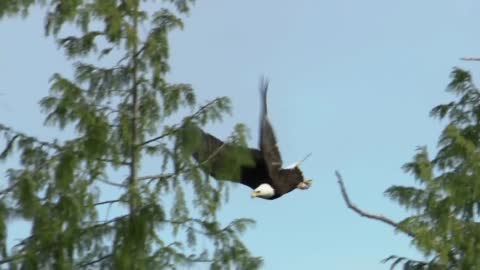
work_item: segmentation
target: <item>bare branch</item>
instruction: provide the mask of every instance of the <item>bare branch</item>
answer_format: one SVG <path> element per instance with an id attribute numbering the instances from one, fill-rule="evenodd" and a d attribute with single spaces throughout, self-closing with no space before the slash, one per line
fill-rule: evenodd
<path id="1" fill-rule="evenodd" d="M 130 163 L 126 161 L 119 161 L 119 162 L 112 159 L 103 158 L 99 158 L 96 160 L 103 162 L 112 163 L 116 164 L 117 163 L 121 165 L 126 166 L 130 165 Z"/>
<path id="2" fill-rule="evenodd" d="M 120 202 L 123 200 L 117 199 L 115 200 L 111 200 L 99 202 L 94 204 L 94 206 L 104 205 L 105 204 L 110 204 L 111 206 L 111 204 Z"/>
<path id="3" fill-rule="evenodd" d="M 81 234 L 83 234 L 90 230 L 103 227 L 108 226 L 113 223 L 115 223 L 129 217 L 130 215 L 131 214 L 127 214 L 119 216 L 102 222 L 99 222 L 93 225 L 85 227 L 81 229 Z"/>
<path id="4" fill-rule="evenodd" d="M 478 57 L 462 57 L 464 58 L 460 58 L 460 60 L 465 61 L 480 61 L 480 58 Z"/>
<path id="5" fill-rule="evenodd" d="M 187 119 L 191 119 L 194 118 L 202 113 L 209 107 L 213 104 L 217 102 L 223 98 L 216 98 L 211 101 L 200 107 L 195 113 L 188 117 L 187 118 Z"/>
<path id="6" fill-rule="evenodd" d="M 98 179 L 98 181 L 102 182 L 102 183 L 117 187 L 126 188 L 127 186 L 128 185 L 116 183 L 105 179 Z"/>
<path id="7" fill-rule="evenodd" d="M 141 143 L 140 144 L 139 146 L 143 146 L 162 139 L 174 133 L 172 132 L 167 132 L 163 134 L 148 140 Z"/>
<path id="8" fill-rule="evenodd" d="M 353 203 L 351 201 L 346 190 L 341 174 L 337 171 L 335 171 L 335 172 L 337 179 L 338 184 L 339 184 L 342 195 L 343 198 L 348 208 L 349 208 L 361 216 L 367 218 L 383 222 L 408 235 L 411 237 L 415 237 L 414 233 L 409 231 L 402 227 L 396 222 L 382 215 L 377 214 L 373 214 L 363 210 L 358 207 Z"/>
<path id="9" fill-rule="evenodd" d="M 149 180 L 160 180 L 164 179 L 169 178 L 175 175 L 174 173 L 170 173 L 166 174 L 161 174 L 151 175 L 140 177 L 137 178 L 138 181 Z"/>
<path id="10" fill-rule="evenodd" d="M 225 142 L 221 145 L 221 146 L 217 148 L 214 152 L 203 161 L 199 164 L 199 166 L 204 165 L 208 162 L 213 158 L 218 155 L 223 148 L 225 148 L 225 146 L 229 143 Z"/>
<path id="11" fill-rule="evenodd" d="M 84 268 L 86 268 L 87 267 L 98 263 L 113 256 L 113 254 L 109 254 L 105 255 L 93 261 L 92 261 L 79 265 L 79 267 Z"/>

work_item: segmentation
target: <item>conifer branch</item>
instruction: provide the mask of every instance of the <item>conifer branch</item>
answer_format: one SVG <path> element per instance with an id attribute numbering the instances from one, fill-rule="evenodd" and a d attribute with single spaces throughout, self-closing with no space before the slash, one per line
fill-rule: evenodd
<path id="1" fill-rule="evenodd" d="M 147 47 L 147 43 L 145 43 L 131 58 L 133 59 L 138 57 L 146 48 Z M 126 55 L 119 59 L 117 62 L 116 66 L 119 67 L 123 61 L 127 60 L 130 56 L 131 55 L 127 54 Z"/>
<path id="2" fill-rule="evenodd" d="M 98 161 L 110 163 L 119 164 L 125 166 L 131 165 L 129 164 L 131 163 L 124 161 L 116 161 L 112 159 L 102 158 L 100 158 L 96 160 L 98 160 Z"/>
<path id="3" fill-rule="evenodd" d="M 376 220 L 385 223 L 406 234 L 413 238 L 416 237 L 414 233 L 409 231 L 404 228 L 398 223 L 389 218 L 382 215 L 370 213 L 361 209 L 353 203 L 351 201 L 345 187 L 341 174 L 337 171 L 335 171 L 336 176 L 338 184 L 339 184 L 342 196 L 348 208 L 349 208 L 361 216 L 370 219 Z"/>
<path id="4" fill-rule="evenodd" d="M 179 128 L 176 127 L 175 129 L 169 132 L 167 132 L 163 134 L 153 138 L 145 141 L 139 144 L 141 145 L 138 146 L 143 146 L 151 143 L 162 139 L 175 133 L 173 132 L 175 131 Z M 177 126 L 179 126 L 178 124 Z"/>
<path id="5" fill-rule="evenodd" d="M 193 224 L 197 224 L 202 225 L 204 221 L 194 218 L 187 218 L 183 219 L 177 220 L 164 219 L 159 222 L 174 225 L 179 225 L 189 229 L 191 229 L 197 233 L 205 235 L 210 235 L 210 236 L 219 234 L 225 231 L 233 225 L 233 222 L 228 225 L 224 228 L 214 233 L 206 232 L 198 229 L 193 226 Z M 83 228 L 82 231 L 85 232 L 92 229 L 107 226 L 113 223 L 129 218 L 133 215 L 133 212 L 127 214 L 115 217 L 111 219 Z M 145 209 L 153 204 L 149 204 L 144 206 L 138 210 Z"/>
<path id="6" fill-rule="evenodd" d="M 130 214 L 126 214 L 124 215 L 118 216 L 114 218 L 98 223 L 95 224 L 91 226 L 86 227 L 81 231 L 85 232 L 91 229 L 102 227 L 106 226 L 121 220 L 126 218 L 130 216 Z"/>
<path id="7" fill-rule="evenodd" d="M 14 255 L 16 256 L 7 257 L 3 259 L 0 260 L 0 265 L 12 262 L 18 260 L 19 260 L 24 257 L 21 255 Z"/>
<path id="8" fill-rule="evenodd" d="M 196 117 L 202 113 L 209 107 L 220 100 L 222 99 L 220 98 L 216 98 L 212 100 L 199 108 L 195 113 L 190 116 L 185 119 L 187 120 L 192 119 Z"/>
<path id="9" fill-rule="evenodd" d="M 117 187 L 124 188 L 128 187 L 126 186 L 128 185 L 113 182 L 105 179 L 98 179 L 98 181 L 102 182 L 102 183 Z"/>
<path id="10" fill-rule="evenodd" d="M 18 137 L 30 140 L 37 143 L 42 146 L 46 146 L 55 149 L 60 149 L 60 146 L 59 146 L 55 143 L 39 140 L 38 138 L 31 136 L 28 135 L 24 133 L 13 129 L 9 127 L 2 124 L 0 124 L 0 131 L 2 131 L 8 134 L 12 134 L 15 136 L 13 137 Z"/>
<path id="11" fill-rule="evenodd" d="M 162 139 L 175 133 L 179 129 L 183 126 L 186 121 L 193 119 L 202 113 L 207 109 L 213 104 L 219 101 L 222 98 L 216 98 L 211 101 L 200 107 L 196 112 L 189 116 L 183 119 L 182 123 L 177 124 L 173 126 L 172 130 L 169 131 L 163 134 L 158 136 L 151 139 L 149 139 L 139 144 L 139 146 L 143 146 Z"/>
<path id="12" fill-rule="evenodd" d="M 161 174 L 151 175 L 139 177 L 137 179 L 138 181 L 151 180 L 160 180 L 167 179 L 175 175 L 175 173 L 168 173 L 166 174 Z"/>
<path id="13" fill-rule="evenodd" d="M 107 204 L 111 204 L 121 202 L 123 201 L 120 199 L 116 199 L 114 200 L 110 200 L 99 202 L 94 204 L 94 206 L 97 206 Z"/>
<path id="14" fill-rule="evenodd" d="M 188 170 L 193 169 L 199 168 L 204 165 L 220 153 L 220 151 L 229 143 L 225 143 L 217 149 L 209 156 L 204 160 L 192 168 L 193 167 L 188 167 L 186 166 L 182 167 L 179 171 L 175 173 L 160 174 L 145 176 L 136 178 L 140 181 L 149 180 L 157 180 L 155 179 L 161 180 L 166 179 L 172 177 L 176 174 L 179 174 Z"/>
<path id="15" fill-rule="evenodd" d="M 13 135 L 4 150 L 2 155 L 6 155 L 6 153 L 12 145 L 16 139 L 21 138 L 31 140 L 41 146 L 45 146 L 57 150 L 57 152 L 52 159 L 54 159 L 65 151 L 64 146 L 56 142 L 51 142 L 40 140 L 38 138 L 30 136 L 22 132 L 13 129 L 0 123 L 0 131 Z M 116 161 L 112 159 L 104 158 L 99 158 L 96 160 L 103 162 L 114 163 L 126 166 L 131 164 L 125 161 Z M 70 142 L 77 143 L 82 139 L 78 139 Z M 0 190 L 0 196 L 2 193 Z"/>
<path id="16" fill-rule="evenodd" d="M 134 14 L 132 15 L 133 21 L 132 27 L 135 32 L 132 51 L 133 51 L 132 66 L 132 86 L 131 127 L 130 156 L 130 174 L 129 185 L 134 188 L 136 184 L 138 176 L 140 158 L 141 157 L 138 145 L 138 141 L 141 135 L 140 131 L 141 129 L 140 124 L 140 92 L 138 88 L 139 85 L 138 70 L 139 61 L 137 53 L 139 53 L 138 46 L 139 41 L 138 38 L 138 16 L 137 12 L 139 8 L 138 3 L 134 7 Z M 130 213 L 134 213 L 136 206 L 136 201 L 133 199 L 129 199 L 129 209 Z"/>
<path id="17" fill-rule="evenodd" d="M 79 265 L 80 268 L 85 268 L 87 267 L 98 263 L 113 256 L 113 254 L 108 254 L 106 255 L 105 255 L 95 260 L 85 263 Z"/>
<path id="18" fill-rule="evenodd" d="M 12 191 L 19 183 L 18 181 L 16 182 L 13 184 L 12 184 L 8 187 L 2 190 L 0 190 L 0 196 L 2 196 Z"/>
<path id="19" fill-rule="evenodd" d="M 162 180 L 167 179 L 174 176 L 175 174 L 179 174 L 187 171 L 188 170 L 192 169 L 191 167 L 184 166 L 179 170 L 175 173 L 158 174 L 139 177 L 137 177 L 138 182 L 139 181 L 150 180 Z M 217 149 L 208 157 L 197 165 L 193 167 L 194 168 L 193 169 L 198 168 L 199 168 L 204 165 L 220 153 L 220 151 L 228 144 L 226 143 L 225 143 Z M 124 187 L 124 185 L 114 183 L 110 182 L 111 184 L 120 185 Z"/>
<path id="20" fill-rule="evenodd" d="M 210 262 L 213 268 L 256 268 L 260 260 L 252 256 L 239 237 L 248 222 L 236 221 L 226 227 L 219 223 L 216 215 L 220 202 L 209 192 L 200 192 L 216 188 L 211 182 L 187 183 L 195 185 L 195 197 L 191 199 L 183 197 L 183 185 L 178 186 L 173 197 L 169 198 L 172 204 L 162 202 L 160 193 L 142 192 L 145 187 L 150 190 L 149 182 L 139 182 L 143 151 L 147 154 L 160 153 L 166 166 L 173 162 L 180 166 L 156 171 L 171 174 L 155 175 L 161 178 L 170 176 L 184 178 L 188 173 L 197 176 L 199 172 L 195 169 L 223 152 L 222 147 L 204 161 L 193 162 L 188 141 L 179 139 L 177 145 L 162 145 L 163 141 L 173 139 L 191 125 L 201 126 L 222 118 L 223 113 L 229 111 L 228 98 L 219 98 L 195 106 L 195 91 L 184 85 L 168 85 L 165 77 L 169 69 L 169 31 L 183 26 L 181 18 L 167 7 L 156 10 L 143 10 L 140 1 L 131 1 L 106 9 L 101 0 L 76 1 L 74 8 L 60 0 L 47 10 L 46 32 L 53 35 L 70 58 L 85 58 L 98 54 L 99 59 L 118 49 L 122 54 L 107 68 L 85 63 L 82 59 L 70 79 L 58 73 L 53 77 L 50 96 L 42 100 L 42 107 L 50 114 L 46 117 L 61 128 L 77 123 L 73 138 L 63 139 L 47 138 L 43 141 L 0 125 L 0 136 L 5 136 L 4 149 L 0 149 L 0 159 L 18 151 L 25 162 L 9 175 L 10 181 L 0 185 L 0 201 L 11 194 L 21 192 L 11 200 L 15 207 L 4 209 L 6 215 L 19 214 L 27 216 L 32 226 L 30 235 L 8 251 L 6 246 L 0 257 L 1 268 L 18 263 L 20 268 L 31 264 L 32 268 L 50 268 L 67 263 L 73 268 L 94 269 L 103 267 L 124 268 L 157 268 L 165 262 L 165 268 L 174 268 L 183 263 L 196 262 Z M 163 129 L 151 139 L 147 133 L 160 120 L 175 113 L 184 106 L 192 109 L 182 119 Z M 164 231 L 156 224 L 184 231 L 188 238 L 165 247 Z M 60 38 L 64 33 L 62 26 L 69 21 L 79 22 L 74 26 L 84 36 Z M 91 199 L 110 191 L 102 182 L 114 187 L 123 194 L 104 201 Z M 115 179 L 103 176 L 109 173 L 109 165 L 126 169 L 128 175 Z M 102 216 L 99 211 L 112 205 L 125 207 L 120 214 Z M 213 243 L 201 253 L 196 255 L 197 235 Z M 179 13 L 186 13 L 192 1 L 173 1 Z M 73 237 L 65 236 L 65 226 L 50 226 L 53 221 L 57 224 L 67 224 L 79 234 Z M 94 32 L 89 25 L 95 21 L 100 21 L 99 29 L 108 29 L 106 33 Z M 199 215 L 191 214 L 189 200 L 200 201 L 193 210 Z M 150 26 L 146 36 L 139 33 L 142 26 Z M 106 34 L 106 44 L 95 37 Z M 44 212 L 54 217 L 55 221 L 39 214 Z M 13 4 L 15 14 L 23 9 Z M 39 207 L 38 211 L 31 211 L 31 204 Z M 190 153 L 176 156 L 178 150 Z M 110 241 L 109 236 L 115 236 L 114 244 Z M 188 243 L 188 248 L 184 248 L 183 242 Z M 117 261 L 117 254 L 123 255 Z M 20 1 L 6 0 L 13 3 Z"/>

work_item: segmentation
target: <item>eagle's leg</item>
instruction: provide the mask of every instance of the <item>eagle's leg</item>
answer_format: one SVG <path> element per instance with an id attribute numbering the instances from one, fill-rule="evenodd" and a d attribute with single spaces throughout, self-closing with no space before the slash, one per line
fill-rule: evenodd
<path id="1" fill-rule="evenodd" d="M 311 184 L 312 184 L 312 180 L 305 180 L 301 182 L 297 185 L 297 189 L 298 188 L 302 190 L 305 190 L 309 188 L 310 188 Z"/>

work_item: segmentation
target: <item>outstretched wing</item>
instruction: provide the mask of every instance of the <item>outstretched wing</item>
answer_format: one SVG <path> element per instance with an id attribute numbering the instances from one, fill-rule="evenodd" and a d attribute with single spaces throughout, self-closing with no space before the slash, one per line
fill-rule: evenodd
<path id="1" fill-rule="evenodd" d="M 218 180 L 225 180 L 239 182 L 255 189 L 259 184 L 254 181 L 265 176 L 265 172 L 263 158 L 259 150 L 248 148 L 243 148 L 230 144 L 226 143 L 214 136 L 198 128 L 200 138 L 199 143 L 193 154 L 194 159 L 197 161 L 204 171 L 213 177 Z"/>
<path id="2" fill-rule="evenodd" d="M 268 119 L 267 112 L 267 102 L 268 80 L 262 78 L 260 83 L 261 105 L 260 128 L 260 149 L 262 152 L 269 174 L 272 179 L 278 179 L 278 173 L 282 166 L 282 161 L 280 153 L 278 147 L 276 138 L 271 124 Z"/>

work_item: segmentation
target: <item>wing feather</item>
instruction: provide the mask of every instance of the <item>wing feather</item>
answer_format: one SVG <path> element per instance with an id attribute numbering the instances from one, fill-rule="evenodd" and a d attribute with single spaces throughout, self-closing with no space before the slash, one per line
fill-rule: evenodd
<path id="1" fill-rule="evenodd" d="M 200 136 L 200 140 L 197 149 L 193 154 L 194 159 L 199 163 L 204 171 L 213 177 L 218 180 L 223 180 L 239 182 L 252 188 L 256 188 L 259 184 L 259 181 L 266 177 L 266 170 L 261 152 L 257 149 L 247 148 L 242 149 L 239 147 L 225 142 L 199 128 Z M 242 154 L 238 154 L 242 152 L 248 156 L 247 158 Z"/>
<path id="2" fill-rule="evenodd" d="M 269 174 L 272 179 L 278 179 L 278 174 L 282 166 L 282 159 L 278 147 L 276 137 L 273 130 L 272 126 L 268 118 L 267 113 L 267 101 L 268 81 L 262 77 L 260 84 L 261 104 L 260 129 L 260 149 L 264 157 Z"/>

